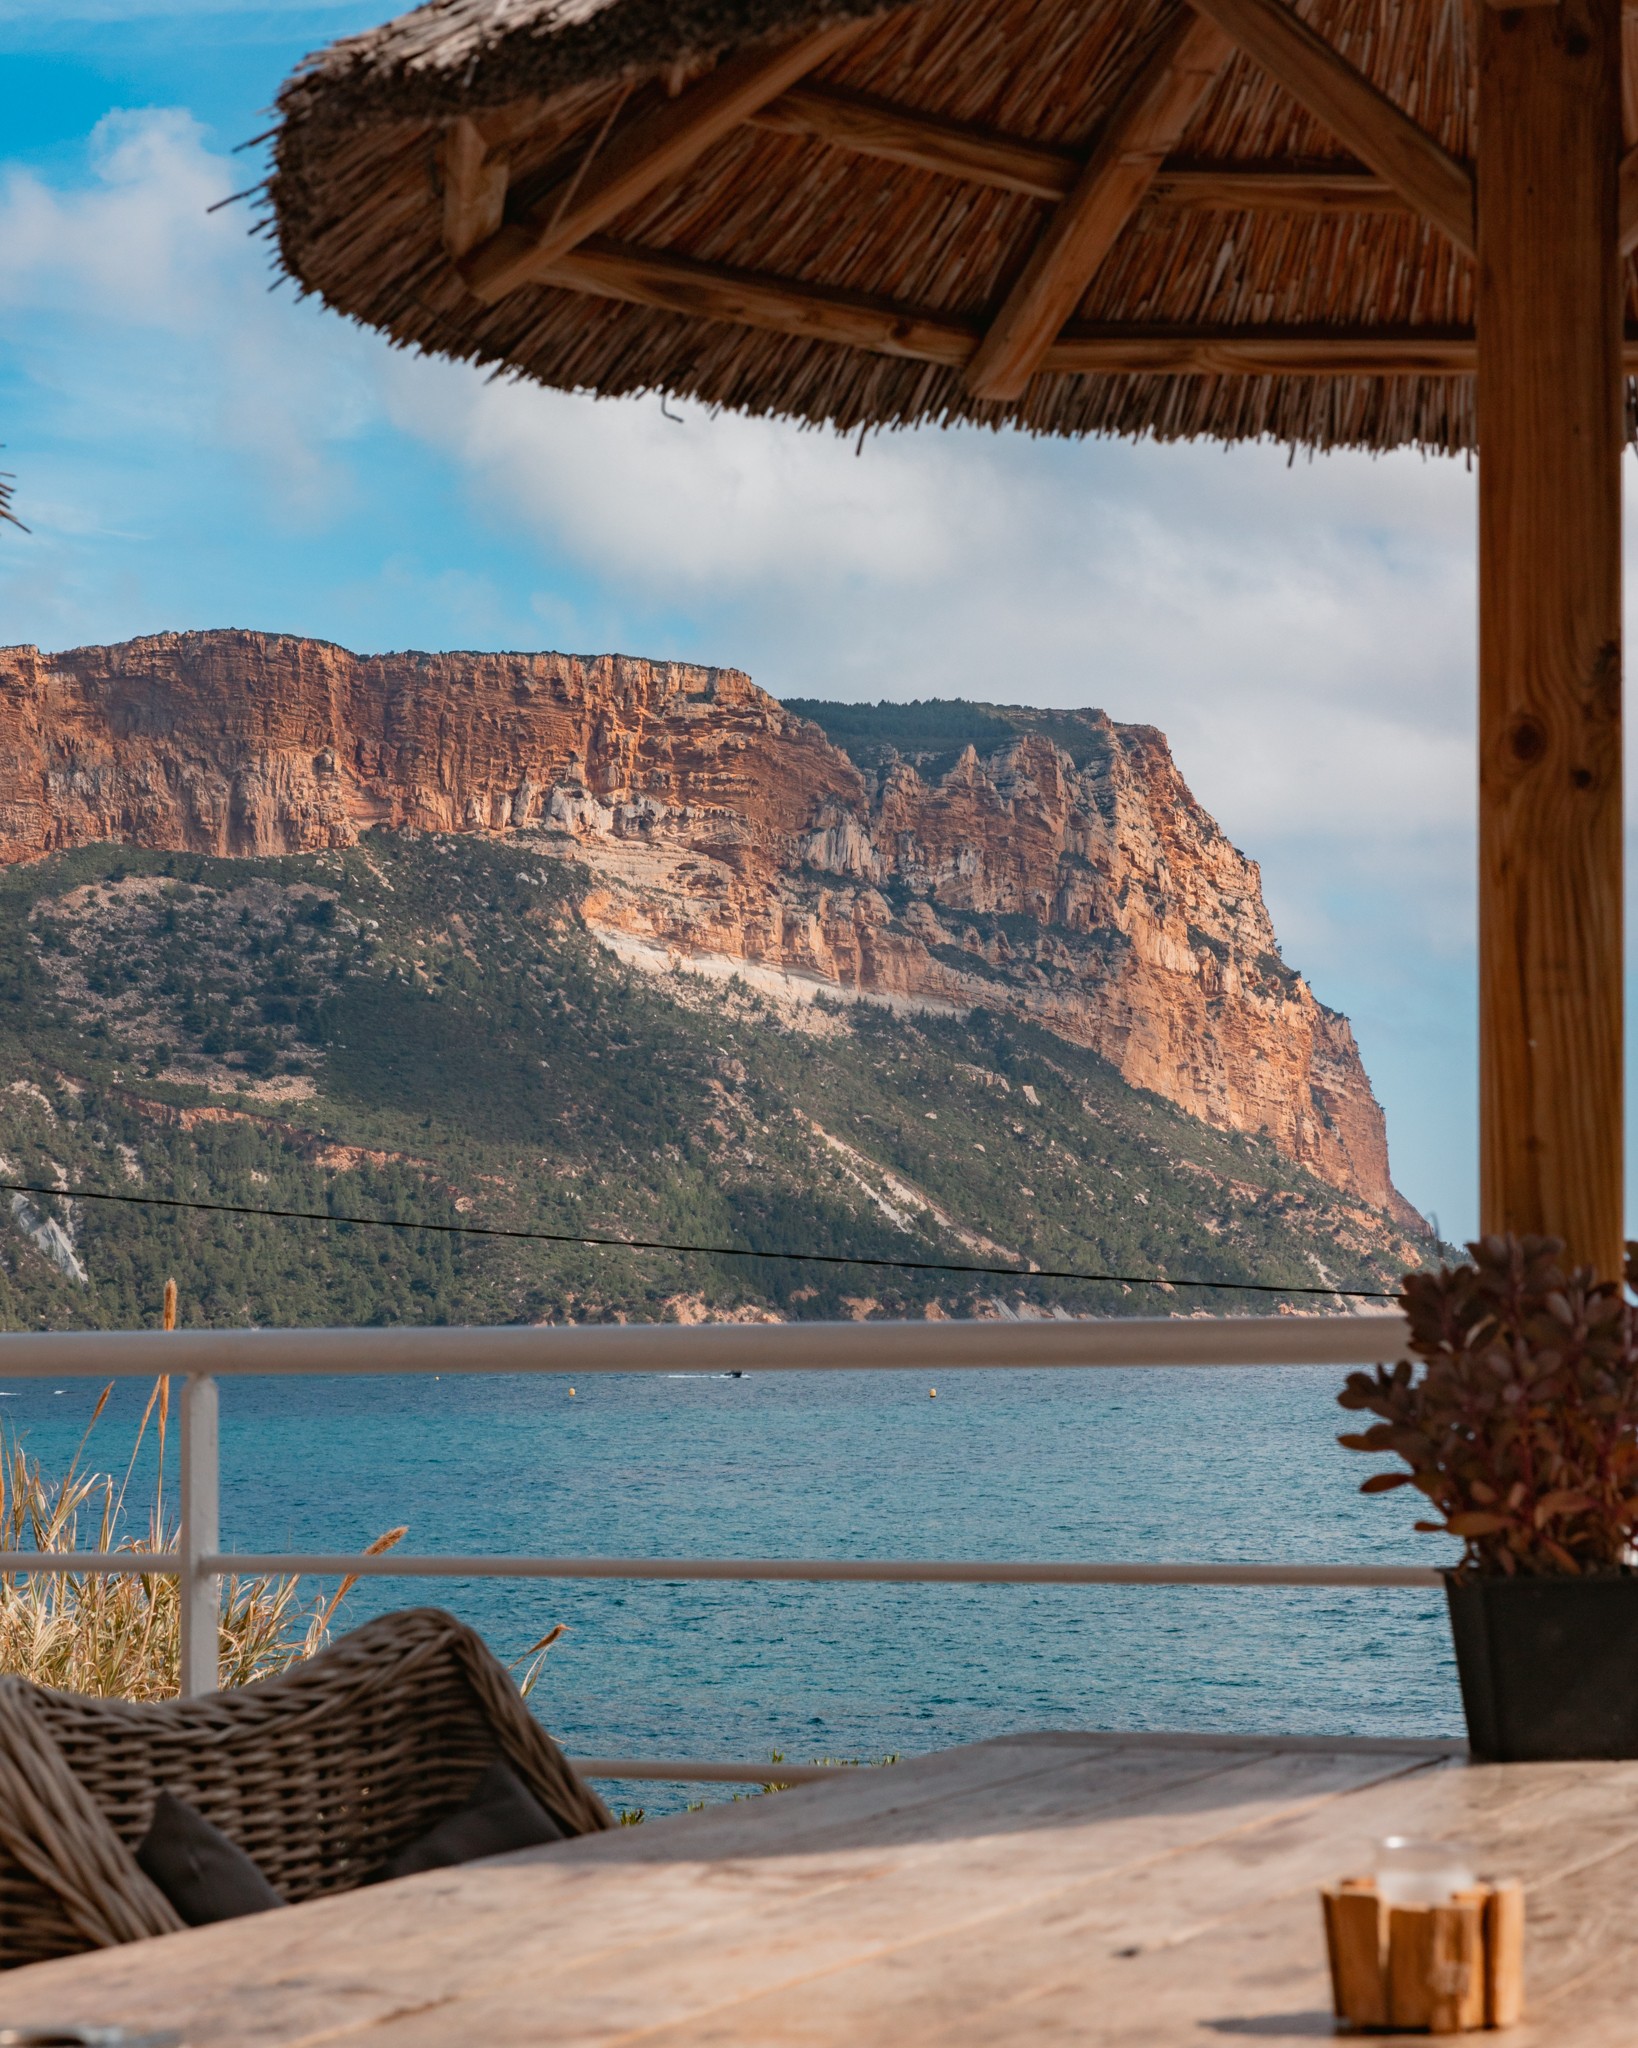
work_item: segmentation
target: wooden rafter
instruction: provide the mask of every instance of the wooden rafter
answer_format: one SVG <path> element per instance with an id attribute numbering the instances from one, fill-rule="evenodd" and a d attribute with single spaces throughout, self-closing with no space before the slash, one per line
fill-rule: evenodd
<path id="1" fill-rule="evenodd" d="M 873 352 L 962 367 L 978 342 L 976 326 L 857 293 L 794 283 L 768 275 L 627 246 L 593 237 L 559 260 L 545 281 L 595 296 L 611 298 L 697 317 L 868 349 Z"/>
<path id="2" fill-rule="evenodd" d="M 525 97 L 458 117 L 446 125 L 438 155 L 444 219 L 444 245 L 457 260 L 501 227 L 511 171 L 511 152 L 525 140 L 538 150 L 545 139 L 565 140 L 558 121 L 552 120 L 537 97 Z"/>
<path id="3" fill-rule="evenodd" d="M 1326 376 L 1459 376 L 1473 373 L 1477 348 L 1470 330 L 1307 326 L 1136 326 L 1066 327 L 1049 352 L 1043 368 L 1061 374 L 1097 375 Z"/>
<path id="4" fill-rule="evenodd" d="M 1185 9 L 1172 31 L 1139 70 L 1112 113 L 1070 192 L 1055 210 L 968 366 L 966 382 L 974 396 L 1008 401 L 1020 395 L 1112 247 L 1142 201 L 1233 49 L 1229 40 L 1210 20 Z"/>
<path id="5" fill-rule="evenodd" d="M 776 133 L 812 138 L 845 151 L 1047 201 L 1060 201 L 1072 190 L 1082 170 L 1082 158 L 1070 150 L 935 117 L 842 88 L 816 83 L 797 86 L 752 116 L 751 125 Z M 1156 179 L 1146 203 L 1181 208 L 1302 213 L 1400 212 L 1409 205 L 1390 184 L 1370 172 L 1350 167 L 1166 163 Z"/>
<path id="6" fill-rule="evenodd" d="M 959 369 L 970 361 L 980 340 L 977 324 L 862 294 L 821 287 L 594 238 L 560 260 L 547 282 L 584 294 Z M 1056 374 L 1415 376 L 1471 375 L 1477 352 L 1471 330 L 1324 326 L 1292 327 L 1124 325 L 1068 327 L 1053 343 L 1041 367 Z M 1638 365 L 1637 340 L 1628 343 L 1629 358 Z"/>
<path id="7" fill-rule="evenodd" d="M 1193 0 L 1200 13 L 1214 21 L 1240 49 L 1454 243 L 1470 255 L 1475 249 L 1474 185 L 1471 173 L 1339 54 L 1282 0 Z"/>
<path id="8" fill-rule="evenodd" d="M 462 116 L 450 123 L 444 134 L 441 157 L 444 217 L 443 236 L 448 252 L 458 260 L 501 228 L 510 171 L 509 159 L 504 153 L 495 151 L 476 121 Z"/>
<path id="9" fill-rule="evenodd" d="M 1366 172 L 1347 170 L 1284 170 L 1259 167 L 1166 165 L 1147 195 L 1146 206 L 1192 210 L 1275 212 L 1295 214 L 1394 213 L 1409 212 L 1408 202 L 1384 180 Z"/>
<path id="10" fill-rule="evenodd" d="M 836 24 L 772 50 L 755 49 L 730 58 L 673 99 L 663 100 L 614 129 L 592 155 L 531 207 L 525 219 L 505 224 L 469 252 L 458 267 L 470 290 L 483 302 L 492 303 L 518 286 L 536 280 L 570 250 L 693 163 L 712 146 L 812 70 L 856 41 L 875 24 L 870 18 Z"/>
<path id="11" fill-rule="evenodd" d="M 1072 189 L 1082 164 L 1074 151 L 1036 143 L 906 110 L 885 101 L 823 85 L 808 85 L 789 91 L 754 115 L 754 125 L 776 132 L 812 137 L 845 150 L 1047 200 L 1060 200 Z"/>

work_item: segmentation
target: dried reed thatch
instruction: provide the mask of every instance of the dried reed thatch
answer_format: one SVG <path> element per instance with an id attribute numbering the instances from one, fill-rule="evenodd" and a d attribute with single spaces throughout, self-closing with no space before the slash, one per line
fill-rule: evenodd
<path id="1" fill-rule="evenodd" d="M 1382 168 L 1364 164 L 1246 49 L 1214 23 L 1230 0 L 1202 0 L 1200 18 L 1173 0 L 928 0 L 886 11 L 811 0 L 439 0 L 313 57 L 283 89 L 269 197 L 283 266 L 306 288 L 403 344 L 520 372 L 547 385 L 611 394 L 656 390 L 842 429 L 965 419 L 1045 433 L 1277 438 L 1298 445 L 1464 449 L 1472 445 L 1472 260 Z M 1307 0 L 1295 13 L 1433 145 L 1434 176 L 1459 183 L 1471 158 L 1472 0 Z M 1112 214 L 1113 227 L 1016 397 L 986 394 L 970 360 L 1040 243 L 1069 217 L 1061 198 L 1098 154 L 1130 150 L 1133 98 L 1172 61 L 1199 81 L 1139 135 L 1154 159 Z M 741 111 L 659 178 L 619 185 L 631 159 L 711 96 Z M 527 251 L 583 216 L 592 230 L 507 284 L 508 241 Z"/>

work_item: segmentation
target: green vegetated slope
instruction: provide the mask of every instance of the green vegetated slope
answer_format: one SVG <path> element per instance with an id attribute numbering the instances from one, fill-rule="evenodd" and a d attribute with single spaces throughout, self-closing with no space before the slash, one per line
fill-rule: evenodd
<path id="1" fill-rule="evenodd" d="M 913 762 L 926 780 L 947 771 L 968 745 L 985 754 L 1025 734 L 1039 735 L 1062 748 L 1080 768 L 1107 757 L 1110 730 L 1103 715 L 1095 711 L 992 705 L 967 699 L 935 699 L 846 703 L 809 699 L 785 699 L 785 708 L 818 724 L 829 739 L 868 773 L 893 756 Z"/>
<path id="2" fill-rule="evenodd" d="M 0 1152 L 7 1180 L 447 1223 L 909 1258 L 1360 1287 L 1390 1286 L 1412 1249 L 1392 1225 L 1250 1141 L 1218 1133 L 1123 1083 L 1103 1061 L 1041 1032 L 985 1016 L 900 1016 L 872 1006 L 829 1006 L 800 1029 L 739 985 L 631 974 L 587 935 L 576 910 L 584 875 L 519 840 L 374 834 L 345 854 L 229 861 L 93 847 L 0 873 Z M 152 1320 L 166 1274 L 178 1275 L 188 1322 L 293 1324 L 777 1314 L 1113 1312 L 1270 1304 L 1208 1292 L 743 1261 L 235 1217 L 0 1194 L 0 1321 L 6 1326 L 128 1326 Z"/>

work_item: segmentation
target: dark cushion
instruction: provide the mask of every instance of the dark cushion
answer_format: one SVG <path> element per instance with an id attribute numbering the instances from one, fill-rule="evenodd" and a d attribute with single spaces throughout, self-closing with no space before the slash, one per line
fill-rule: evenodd
<path id="1" fill-rule="evenodd" d="M 189 1926 L 198 1926 L 252 1914 L 287 1904 L 250 1857 L 193 1808 L 163 1789 L 158 1795 L 150 1827 L 136 1851 L 137 1862 Z"/>
<path id="2" fill-rule="evenodd" d="M 390 1879 L 565 1839 L 565 1832 L 503 1760 L 497 1759 L 488 1766 L 464 1804 L 391 1859 L 381 1875 Z"/>

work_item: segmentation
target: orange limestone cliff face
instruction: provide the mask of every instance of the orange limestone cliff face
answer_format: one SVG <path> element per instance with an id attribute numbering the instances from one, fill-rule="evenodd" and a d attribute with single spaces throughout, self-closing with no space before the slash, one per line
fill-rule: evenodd
<path id="1" fill-rule="evenodd" d="M 1160 732 L 1086 713 L 985 712 L 983 743 L 937 751 L 843 750 L 735 671 L 615 656 L 403 654 L 359 658 L 326 643 L 244 632 L 211 631 L 45 655 L 30 647 L 0 650 L 0 858 L 12 862 L 99 840 L 226 855 L 272 855 L 349 845 L 372 826 L 516 834 L 587 868 L 586 923 L 634 966 L 739 973 L 793 1001 L 821 992 L 923 1008 L 984 1007 L 1022 1017 L 1100 1053 L 1127 1079 L 1219 1127 L 1262 1134 L 1322 1179 L 1409 1223 L 1417 1219 L 1391 1186 L 1384 1124 L 1348 1025 L 1281 961 L 1254 862 L 1235 849 L 1188 792 Z"/>

